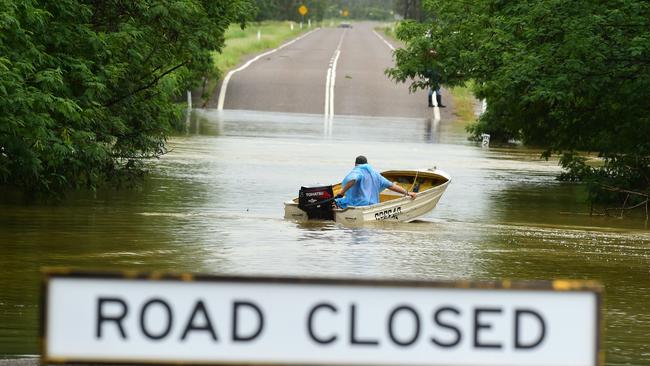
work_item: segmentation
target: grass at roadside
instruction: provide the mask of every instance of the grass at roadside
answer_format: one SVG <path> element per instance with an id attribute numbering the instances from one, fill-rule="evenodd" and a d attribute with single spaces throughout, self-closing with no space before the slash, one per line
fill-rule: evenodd
<path id="1" fill-rule="evenodd" d="M 469 82 L 467 85 L 460 87 L 447 88 L 453 98 L 454 106 L 454 114 L 458 117 L 457 121 L 466 124 L 476 121 L 477 116 L 475 110 L 477 101 L 471 90 L 472 88 L 472 82 Z"/>
<path id="2" fill-rule="evenodd" d="M 396 40 L 395 31 L 397 27 L 398 23 L 396 22 L 392 22 L 394 23 L 386 23 L 378 26 L 374 28 L 378 33 L 382 33 L 386 36 L 394 40 Z"/>
<path id="3" fill-rule="evenodd" d="M 243 61 L 246 56 L 252 55 L 269 49 L 276 48 L 284 42 L 310 30 L 316 28 L 314 23 L 310 29 L 304 23 L 302 30 L 298 23 L 293 23 L 293 31 L 291 28 L 291 22 L 285 21 L 264 21 L 266 22 L 251 23 L 243 30 L 237 25 L 233 25 L 226 31 L 225 36 L 226 40 L 225 45 L 221 53 L 213 52 L 214 61 L 214 68 L 216 77 L 208 81 L 202 97 L 204 102 L 210 98 L 215 91 L 219 81 L 228 71 L 233 69 Z M 257 39 L 258 30 L 261 34 L 260 40 Z"/>
<path id="4" fill-rule="evenodd" d="M 294 30 L 290 29 L 290 22 L 262 22 L 260 23 L 251 23 L 243 30 L 238 26 L 232 26 L 225 32 L 226 42 L 222 54 L 214 52 L 215 67 L 224 73 L 239 64 L 242 60 L 244 56 L 261 52 L 261 51 L 277 47 L 284 41 L 295 37 L 309 29 L 305 25 L 301 30 L 299 25 L 294 23 Z M 257 38 L 257 31 L 260 31 L 261 36 L 259 41 Z"/>

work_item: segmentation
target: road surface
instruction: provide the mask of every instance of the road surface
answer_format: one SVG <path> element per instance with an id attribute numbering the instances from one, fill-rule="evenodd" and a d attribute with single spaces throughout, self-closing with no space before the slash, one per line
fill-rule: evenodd
<path id="1" fill-rule="evenodd" d="M 407 84 L 396 84 L 383 73 L 386 69 L 393 66 L 392 49 L 373 29 L 374 23 L 355 23 L 352 28 L 324 28 L 316 30 L 295 42 L 254 62 L 244 69 L 233 74 L 228 83 L 223 101 L 223 108 L 228 109 L 317 114 L 334 113 L 332 115 L 431 118 L 433 113 L 432 108 L 428 108 L 426 90 L 410 94 Z M 218 107 L 219 88 L 210 102 L 209 107 Z M 440 110 L 443 120 L 449 118 L 452 108 L 444 108 Z M 452 103 L 447 92 L 443 90 L 443 102 L 450 107 Z"/>

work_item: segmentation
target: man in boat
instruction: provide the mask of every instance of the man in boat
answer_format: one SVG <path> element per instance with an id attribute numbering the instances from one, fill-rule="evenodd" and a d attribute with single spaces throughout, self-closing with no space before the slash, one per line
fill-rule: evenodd
<path id="1" fill-rule="evenodd" d="M 365 206 L 379 203 L 379 197 L 381 192 L 386 188 L 395 192 L 410 196 L 412 200 L 416 198 L 417 193 L 408 191 L 397 184 L 390 181 L 383 176 L 369 165 L 365 156 L 358 156 L 355 161 L 355 166 L 342 181 L 341 185 L 343 188 L 336 197 L 335 202 L 336 206 L 343 209 L 349 206 Z"/>

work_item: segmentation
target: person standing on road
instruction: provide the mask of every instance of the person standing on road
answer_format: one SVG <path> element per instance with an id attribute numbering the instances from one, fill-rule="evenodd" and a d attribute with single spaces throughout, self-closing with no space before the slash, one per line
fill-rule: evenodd
<path id="1" fill-rule="evenodd" d="M 383 176 L 369 165 L 366 157 L 359 155 L 355 161 L 355 166 L 347 175 L 344 179 L 341 184 L 343 188 L 336 197 L 335 202 L 336 206 L 343 209 L 349 206 L 365 206 L 379 203 L 379 194 L 386 188 L 395 192 L 410 196 L 412 200 L 416 198 L 417 193 L 408 191 L 397 184 L 390 181 Z"/>
<path id="2" fill-rule="evenodd" d="M 446 106 L 442 104 L 442 100 L 440 90 L 440 75 L 435 69 L 433 65 L 433 60 L 436 56 L 436 52 L 433 48 L 429 51 L 430 59 L 426 62 L 427 68 L 425 71 L 425 75 L 428 80 L 429 85 L 428 96 L 428 107 L 433 107 L 432 97 L 434 90 L 436 93 L 436 99 L 438 107 L 445 108 Z"/>

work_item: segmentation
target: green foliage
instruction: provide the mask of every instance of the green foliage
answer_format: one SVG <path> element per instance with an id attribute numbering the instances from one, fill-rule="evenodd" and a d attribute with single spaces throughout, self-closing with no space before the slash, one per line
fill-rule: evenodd
<path id="1" fill-rule="evenodd" d="M 286 20 L 301 21 L 303 19 L 297 10 L 301 5 L 305 5 L 308 9 L 308 13 L 303 20 L 312 19 L 314 21 L 321 21 L 325 18 L 333 18 L 342 17 L 342 10 L 348 10 L 348 18 L 353 19 L 388 20 L 392 18 L 391 8 L 393 5 L 393 0 L 304 0 L 300 1 L 292 0 L 256 0 L 256 4 L 259 9 L 256 20 Z"/>
<path id="2" fill-rule="evenodd" d="M 231 25 L 225 33 L 225 45 L 222 50 L 213 52 L 214 67 L 202 90 L 202 97 L 205 105 L 213 95 L 218 85 L 218 82 L 223 75 L 241 63 L 244 57 L 266 50 L 278 47 L 283 42 L 300 34 L 309 30 L 306 26 L 301 29 L 296 26 L 292 31 L 288 22 L 274 21 L 265 21 L 259 22 L 251 23 L 244 29 L 236 25 Z M 261 39 L 257 40 L 257 35 L 258 29 L 261 33 Z"/>
<path id="3" fill-rule="evenodd" d="M 253 54 L 263 50 L 275 48 L 288 39 L 295 37 L 308 30 L 307 26 L 302 29 L 296 27 L 292 30 L 287 22 L 271 21 L 249 24 L 246 30 L 234 25 L 227 30 L 225 36 L 226 39 L 224 48 L 218 56 L 216 52 L 213 54 L 215 67 L 221 72 L 231 69 L 240 63 L 243 56 Z M 260 41 L 256 38 L 258 30 L 261 35 Z"/>
<path id="4" fill-rule="evenodd" d="M 259 10 L 256 19 L 257 21 L 266 20 L 291 20 L 299 22 L 303 20 L 303 18 L 298 11 L 300 5 L 304 5 L 308 8 L 308 12 L 304 18 L 305 23 L 308 19 L 320 21 L 324 18 L 324 12 L 325 0 L 306 0 L 302 1 L 290 0 L 256 0 L 256 5 Z"/>
<path id="5" fill-rule="evenodd" d="M 646 202 L 650 197 L 650 157 L 645 157 L 634 155 L 622 155 L 618 154 L 603 156 L 601 166 L 590 165 L 585 157 L 572 153 L 564 153 L 561 158 L 561 163 L 565 169 L 559 179 L 567 181 L 581 181 L 587 184 L 590 200 L 596 203 L 621 202 L 628 206 Z"/>
<path id="6" fill-rule="evenodd" d="M 0 184 L 15 186 L 28 191 L 61 191 L 70 187 L 93 187 L 122 173 L 138 172 L 143 159 L 159 156 L 165 152 L 165 140 L 173 122 L 180 118 L 181 107 L 172 102 L 181 92 L 193 86 L 201 76 L 212 70 L 211 50 L 221 50 L 224 43 L 224 32 L 232 22 L 244 22 L 254 11 L 248 0 L 149 0 L 129 1 L 107 0 L 99 2 L 87 0 L 0 0 L 0 148 Z"/>
<path id="7" fill-rule="evenodd" d="M 612 177 L 619 174 L 630 175 L 630 180 L 616 179 L 616 183 L 631 185 L 646 171 L 650 147 L 650 104 L 647 99 L 650 88 L 650 3 L 642 0 L 620 0 L 602 1 L 580 0 L 569 2 L 558 0 L 527 0 L 514 2 L 485 0 L 461 1 L 425 0 L 424 4 L 434 18 L 428 23 L 404 22 L 397 33 L 398 38 L 406 42 L 406 49 L 396 52 L 397 66 L 387 73 L 397 81 L 411 81 L 411 88 L 427 87 L 421 79 L 423 70 L 431 66 L 440 70 L 443 84 L 454 86 L 470 80 L 476 81 L 474 91 L 478 98 L 487 100 L 488 110 L 470 130 L 473 134 L 490 133 L 493 141 L 515 138 L 546 149 L 546 156 L 554 152 L 592 151 L 602 157 L 605 165 L 591 170 L 599 174 L 577 174 L 588 170 L 574 169 L 576 161 L 564 158 L 561 164 L 582 179 Z M 627 163 L 634 161 L 637 168 L 621 170 L 623 160 Z M 436 59 L 426 59 L 426 50 L 436 49 Z"/>
<path id="8" fill-rule="evenodd" d="M 419 21 L 423 21 L 425 19 L 426 15 L 422 5 L 422 0 L 394 0 L 394 9 L 395 13 L 399 15 L 403 19 L 414 19 Z"/>

